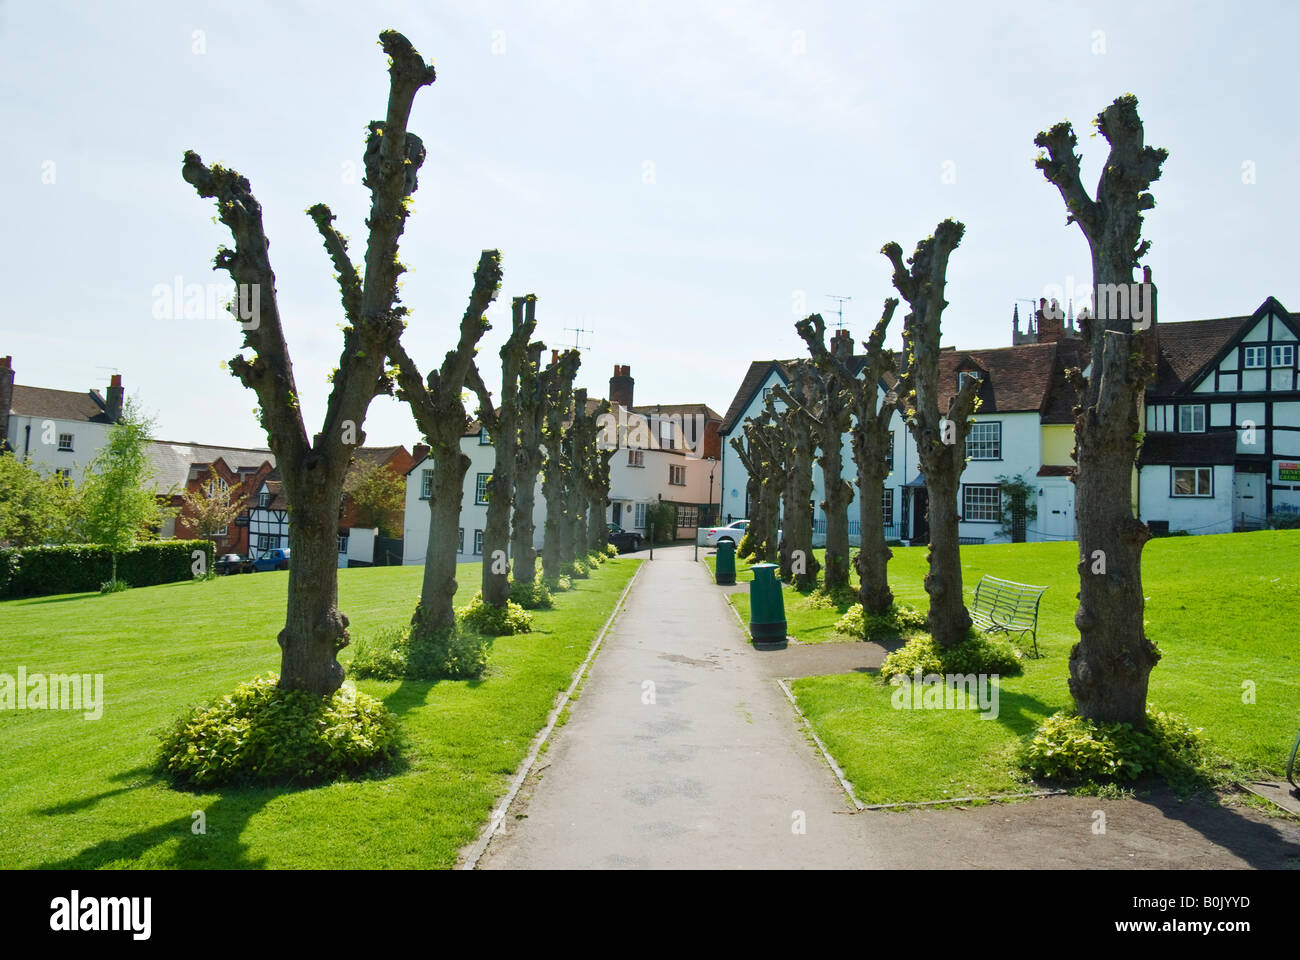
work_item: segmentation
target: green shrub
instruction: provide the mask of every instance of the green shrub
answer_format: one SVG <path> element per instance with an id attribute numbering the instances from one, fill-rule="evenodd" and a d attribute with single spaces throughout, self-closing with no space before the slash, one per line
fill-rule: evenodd
<path id="1" fill-rule="evenodd" d="M 570 571 L 571 577 L 575 579 L 585 579 L 589 577 L 589 570 L 587 565 L 581 560 L 576 560 L 571 564 Z"/>
<path id="2" fill-rule="evenodd" d="M 736 548 L 736 558 L 748 558 L 752 556 L 754 551 L 754 541 L 751 533 L 747 528 Z"/>
<path id="3" fill-rule="evenodd" d="M 372 637 L 362 638 L 355 642 L 355 652 L 348 669 L 351 675 L 358 678 L 435 680 L 442 679 L 475 679 L 482 675 L 487 665 L 490 641 L 487 637 L 467 629 L 458 626 L 412 642 L 410 626 L 380 631 Z"/>
<path id="4" fill-rule="evenodd" d="M 805 609 L 839 609 L 853 605 L 856 594 L 850 588 L 844 587 L 837 588 L 828 591 L 824 586 L 807 593 L 802 602 Z"/>
<path id="5" fill-rule="evenodd" d="M 1129 724 L 1113 723 L 1097 724 L 1070 711 L 1061 711 L 1046 719 L 1031 738 L 1022 745 L 1020 756 L 1020 765 L 1036 778 L 1073 783 L 1101 783 L 1155 776 L 1183 787 L 1207 779 L 1210 760 L 1210 748 L 1201 730 L 1175 715 L 1147 708 L 1148 725 L 1146 731 L 1137 731 Z"/>
<path id="6" fill-rule="evenodd" d="M 112 576 L 112 553 L 107 547 L 90 544 L 0 549 L 0 599 L 98 591 Z M 202 550 L 206 555 L 204 570 L 213 569 L 215 546 L 211 540 L 160 540 L 140 543 L 135 550 L 118 555 L 117 580 L 139 587 L 193 579 L 193 551 Z"/>
<path id="7" fill-rule="evenodd" d="M 607 557 L 612 558 L 617 558 L 619 554 L 617 547 L 612 544 L 605 544 L 604 551 Z"/>
<path id="8" fill-rule="evenodd" d="M 546 581 L 546 587 L 550 592 L 555 593 L 567 592 L 572 589 L 572 581 L 570 577 L 566 575 L 562 575 L 557 578 Z"/>
<path id="9" fill-rule="evenodd" d="M 598 566 L 604 563 L 606 559 L 605 555 L 601 552 L 597 551 L 591 551 L 586 557 L 586 562 L 589 568 L 593 569 Z"/>
<path id="10" fill-rule="evenodd" d="M 481 592 L 474 595 L 469 604 L 457 611 L 457 616 L 462 626 L 471 631 L 486 636 L 504 636 L 531 632 L 532 624 L 532 617 L 520 604 L 508 601 L 505 610 L 484 602 Z"/>
<path id="11" fill-rule="evenodd" d="M 880 678 L 886 681 L 895 676 L 910 676 L 919 671 L 922 675 L 939 674 L 996 674 L 1002 676 L 1019 674 L 1022 670 L 1020 660 L 1014 647 L 1005 639 L 972 633 L 968 638 L 949 648 L 942 648 L 927 634 L 915 635 L 901 648 L 890 653 L 881 665 Z"/>
<path id="12" fill-rule="evenodd" d="M 893 604 L 888 612 L 880 614 L 865 614 L 861 603 L 854 603 L 836 623 L 834 629 L 837 633 L 869 640 L 878 640 L 912 636 L 926 628 L 926 615 L 915 608 L 904 604 Z"/>
<path id="13" fill-rule="evenodd" d="M 104 594 L 108 594 L 122 592 L 130 589 L 130 584 L 119 578 L 115 580 L 109 580 L 102 583 L 99 588 L 99 593 Z"/>
<path id="14" fill-rule="evenodd" d="M 300 691 L 286 691 L 278 688 L 276 675 L 269 675 L 244 683 L 214 704 L 200 706 L 178 719 L 163 736 L 158 770 L 178 787 L 201 788 L 256 783 L 315 782 L 361 773 L 392 758 L 398 750 L 398 719 L 379 701 L 346 685 L 327 699 Z"/>
<path id="15" fill-rule="evenodd" d="M 510 585 L 510 600 L 527 610 L 549 608 L 553 605 L 550 593 L 544 583 L 539 578 L 530 583 L 512 581 Z"/>

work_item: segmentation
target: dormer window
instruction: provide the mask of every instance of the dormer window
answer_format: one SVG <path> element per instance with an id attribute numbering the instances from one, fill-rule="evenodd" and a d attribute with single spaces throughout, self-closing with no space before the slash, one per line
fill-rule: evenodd
<path id="1" fill-rule="evenodd" d="M 980 371 L 960 371 L 958 374 L 958 380 L 957 384 L 959 392 L 963 388 L 968 380 L 974 380 L 978 384 L 983 378 Z"/>

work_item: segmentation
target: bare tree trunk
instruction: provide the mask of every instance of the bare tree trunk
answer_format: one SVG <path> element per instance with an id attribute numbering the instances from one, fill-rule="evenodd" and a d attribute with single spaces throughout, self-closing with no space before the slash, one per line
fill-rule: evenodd
<path id="1" fill-rule="evenodd" d="M 1119 97 L 1098 116 L 1095 126 L 1111 145 L 1094 201 L 1080 182 L 1077 136 L 1066 121 L 1037 136 L 1034 143 L 1044 150 L 1036 165 L 1061 193 L 1071 221 L 1078 223 L 1091 248 L 1095 313 L 1082 324 L 1091 352 L 1091 375 L 1086 381 L 1077 369 L 1069 372 L 1082 400 L 1075 421 L 1077 473 L 1075 507 L 1080 549 L 1080 590 L 1075 622 L 1081 638 L 1071 651 L 1069 687 L 1080 715 L 1099 722 L 1122 722 L 1145 729 L 1149 676 L 1161 654 L 1145 635 L 1141 553 L 1150 533 L 1131 510 L 1131 480 L 1142 428 L 1138 413 L 1145 384 L 1153 373 L 1155 356 L 1155 291 L 1147 268 L 1141 285 L 1133 283 L 1133 271 L 1151 246 L 1141 239 L 1142 211 L 1155 206 L 1148 187 L 1158 178 L 1168 151 L 1144 146 L 1144 131 L 1134 96 Z"/>
<path id="2" fill-rule="evenodd" d="M 535 327 L 535 296 L 514 298 L 512 305 L 512 332 L 500 351 L 502 362 L 502 387 L 499 407 L 494 407 L 489 392 L 476 367 L 470 364 L 470 383 L 479 399 L 479 417 L 494 443 L 494 469 L 487 485 L 488 501 L 483 539 L 481 590 L 484 603 L 505 610 L 510 597 L 508 553 L 510 544 L 510 516 L 515 493 L 515 468 L 518 450 L 520 371 L 528 361 L 529 340 Z"/>
<path id="3" fill-rule="evenodd" d="M 536 574 L 535 526 L 533 520 L 537 479 L 541 469 L 541 427 L 544 405 L 542 393 L 541 356 L 545 345 L 533 341 L 528 347 L 527 363 L 520 371 L 518 442 L 514 464 L 514 488 L 512 530 L 512 574 L 515 581 L 522 584 L 533 584 Z"/>
<path id="4" fill-rule="evenodd" d="M 924 583 L 930 598 L 928 625 L 931 635 L 941 646 L 952 646 L 966 639 L 972 621 L 964 605 L 959 543 L 957 496 L 965 461 L 965 441 L 980 382 L 969 378 L 948 406 L 946 414 L 941 414 L 939 371 L 942 312 L 947 305 L 944 296 L 948 258 L 961 241 L 965 225 L 945 219 L 933 236 L 921 241 L 905 267 L 900 246 L 891 242 L 881 250 L 893 265 L 893 284 L 910 307 L 904 326 L 905 353 L 909 358 L 901 379 L 897 403 L 914 438 L 927 489 L 931 546 L 928 554 L 929 570 Z"/>
<path id="5" fill-rule="evenodd" d="M 500 252 L 483 251 L 475 272 L 473 291 L 461 324 L 457 347 L 448 352 L 440 368 L 423 379 L 415 363 L 399 343 L 392 348 L 392 357 L 398 370 L 399 398 L 408 404 L 429 445 L 433 468 L 433 489 L 430 499 L 430 524 L 422 595 L 411 620 L 413 645 L 432 640 L 454 624 L 455 569 L 463 482 L 470 461 L 460 448 L 469 424 L 462 393 L 470 379 L 476 345 L 488 327 L 485 312 L 496 296 L 501 280 Z"/>
<path id="6" fill-rule="evenodd" d="M 609 449 L 596 449 L 591 487 L 588 492 L 588 533 L 590 550 L 603 553 L 608 543 L 608 527 L 606 517 L 606 508 L 609 502 L 610 480 L 610 461 L 617 452 L 617 447 Z M 601 412 L 607 415 L 609 408 L 607 401 Z"/>
<path id="7" fill-rule="evenodd" d="M 546 380 L 542 441 L 545 451 L 543 482 L 543 494 L 546 500 L 545 536 L 543 551 L 543 576 L 549 582 L 564 574 L 573 561 L 572 525 L 567 514 L 568 494 L 566 475 L 568 460 L 565 450 L 565 422 L 573 406 L 573 383 L 580 361 L 578 350 L 569 350 L 554 360 L 544 373 Z"/>
<path id="8" fill-rule="evenodd" d="M 349 641 L 346 618 L 337 609 L 337 524 L 344 480 L 355 449 L 364 443 L 363 423 L 372 397 L 392 390 L 384 361 L 400 335 L 405 308 L 400 306 L 397 283 L 403 270 L 397 251 L 425 153 L 421 140 L 406 129 L 415 93 L 435 81 L 435 73 L 403 35 L 385 30 L 379 40 L 389 59 L 390 88 L 385 120 L 370 122 L 364 157 L 365 182 L 372 193 L 364 271 L 353 265 L 344 236 L 332 225 L 335 218 L 325 204 L 308 209 L 335 269 L 345 316 L 343 352 L 335 372 L 321 431 L 309 440 L 302 417 L 288 347 L 283 333 L 261 210 L 247 179 L 228 167 L 205 165 L 198 153 L 186 151 L 181 175 L 201 196 L 217 200 L 217 217 L 232 233 L 236 249 L 222 248 L 214 261 L 236 284 L 246 350 L 229 361 L 230 372 L 258 396 L 261 420 L 276 458 L 292 517 L 289 601 L 279 641 L 282 652 L 279 687 L 327 696 L 338 690 L 344 675 L 336 655 Z"/>
<path id="9" fill-rule="evenodd" d="M 785 485 L 780 545 L 780 570 L 782 579 L 793 583 L 799 591 L 815 588 L 820 565 L 813 554 L 813 486 L 812 467 L 814 443 L 809 425 L 799 412 L 796 397 L 806 401 L 811 391 L 811 370 L 801 361 L 795 364 L 789 392 L 779 386 L 773 388 L 773 394 L 788 405 L 777 418 L 785 454 Z"/>

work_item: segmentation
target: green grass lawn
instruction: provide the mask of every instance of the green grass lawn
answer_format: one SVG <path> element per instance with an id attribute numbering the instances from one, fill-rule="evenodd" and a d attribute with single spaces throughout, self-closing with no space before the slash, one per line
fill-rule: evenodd
<path id="1" fill-rule="evenodd" d="M 1280 773 L 1300 719 L 1300 652 L 1295 625 L 1300 612 L 1300 531 L 1267 531 L 1252 533 L 1156 539 L 1145 547 L 1143 569 L 1148 633 L 1164 654 L 1151 676 L 1149 701 L 1154 707 L 1179 713 L 1202 728 L 1239 777 Z M 865 803 L 925 800 L 1026 790 L 1010 759 L 1017 743 L 1048 715 L 1071 705 L 1067 686 L 1069 649 L 1078 639 L 1072 620 L 1078 602 L 1077 543 L 1064 542 L 961 547 L 967 603 L 981 574 L 1048 586 L 1040 608 L 1039 647 L 1044 659 L 1027 661 L 1023 675 L 1001 679 L 999 718 L 987 721 L 971 711 L 893 709 L 890 689 L 870 674 L 801 678 L 792 686 L 801 706 Z M 890 567 L 891 586 L 898 600 L 925 610 L 925 548 L 895 548 Z M 787 587 L 784 598 L 791 635 L 804 642 L 840 639 L 831 629 L 840 612 L 834 609 L 810 609 L 802 596 Z M 748 620 L 748 597 L 743 592 L 732 597 L 743 619 Z M 1255 703 L 1242 703 L 1245 682 L 1254 684 Z M 746 565 L 738 562 L 738 580 L 748 579 Z"/>
<path id="2" fill-rule="evenodd" d="M 69 711 L 0 711 L 0 867 L 123 868 L 444 868 L 454 865 L 458 849 L 474 839 L 606 619 L 640 561 L 626 558 L 604 564 L 555 599 L 555 610 L 535 612 L 534 633 L 495 640 L 488 673 L 479 681 L 401 682 L 359 681 L 358 688 L 384 701 L 400 717 L 407 742 L 399 768 L 389 776 L 304 789 L 240 789 L 198 794 L 172 790 L 152 774 L 157 731 L 198 701 L 225 695 L 244 679 L 279 668 L 276 634 L 283 624 L 287 573 L 270 573 L 136 589 L 115 595 L 81 594 L 0 602 L 0 671 L 103 673 L 105 709 L 98 722 Z M 422 566 L 339 570 L 340 604 L 355 637 L 407 622 L 419 595 Z M 466 603 L 479 586 L 479 566 L 461 566 L 457 604 Z M 206 814 L 206 835 L 191 832 L 196 810 Z"/>

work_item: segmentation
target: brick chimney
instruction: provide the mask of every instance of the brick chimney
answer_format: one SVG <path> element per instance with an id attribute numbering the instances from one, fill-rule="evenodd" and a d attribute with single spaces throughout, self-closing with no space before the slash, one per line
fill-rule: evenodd
<path id="1" fill-rule="evenodd" d="M 622 405 L 624 408 L 631 409 L 633 405 L 634 389 L 634 380 L 630 374 L 630 365 L 615 365 L 614 370 L 614 375 L 610 378 L 608 399 L 613 403 Z"/>
<path id="2" fill-rule="evenodd" d="M 554 364 L 558 363 L 559 355 L 559 349 L 552 349 L 551 363 Z"/>
<path id="3" fill-rule="evenodd" d="M 413 463 L 421 463 L 429 454 L 431 447 L 426 444 L 421 443 L 414 446 L 412 451 Z"/>
<path id="4" fill-rule="evenodd" d="M 107 414 L 114 423 L 122 418 L 124 403 L 124 390 L 121 375 L 115 373 L 111 378 L 106 398 Z"/>
<path id="5" fill-rule="evenodd" d="M 11 356 L 0 358 L 0 447 L 4 446 L 8 439 L 8 422 L 12 402 L 14 379 Z"/>
<path id="6" fill-rule="evenodd" d="M 830 348 L 830 352 L 833 356 L 842 357 L 846 359 L 852 356 L 853 352 L 853 342 L 850 332 L 846 329 L 839 329 L 833 332 Z"/>
<path id="7" fill-rule="evenodd" d="M 1046 298 L 1040 298 L 1039 305 L 1035 317 L 1038 343 L 1055 343 L 1062 339 L 1065 332 L 1064 313 L 1058 301 L 1054 299 L 1049 304 Z"/>

